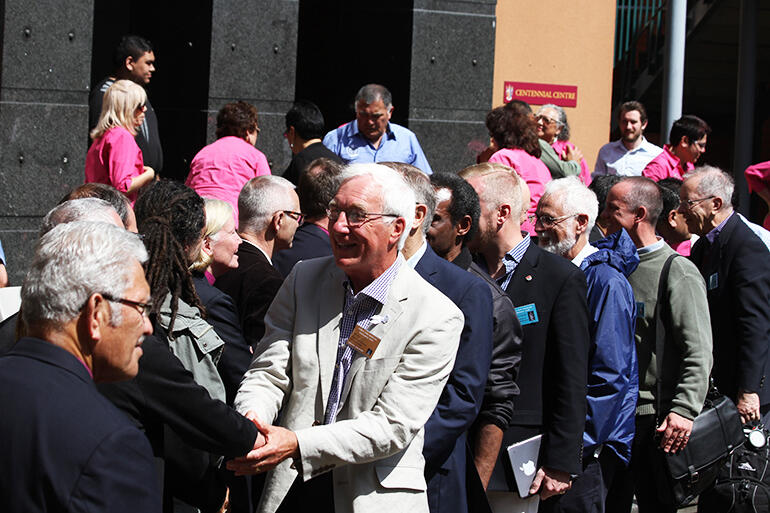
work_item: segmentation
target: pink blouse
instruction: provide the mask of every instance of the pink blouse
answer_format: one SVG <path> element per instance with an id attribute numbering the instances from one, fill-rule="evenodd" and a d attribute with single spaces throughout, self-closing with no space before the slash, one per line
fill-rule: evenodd
<path id="1" fill-rule="evenodd" d="M 748 167 L 744 173 L 748 185 L 749 191 L 757 193 L 768 188 L 768 184 L 770 184 L 770 161 L 765 161 Z M 768 213 L 763 222 L 763 228 L 770 230 L 770 213 Z"/>
<path id="2" fill-rule="evenodd" d="M 249 179 L 259 176 L 272 174 L 265 155 L 244 139 L 232 136 L 225 136 L 206 146 L 197 153 L 190 166 L 190 172 L 185 183 L 203 197 L 219 199 L 228 202 L 233 207 L 236 223 L 238 218 L 238 197 L 242 188 Z"/>
<path id="3" fill-rule="evenodd" d="M 541 160 L 530 155 L 523 150 L 506 148 L 496 152 L 490 157 L 489 162 L 497 162 L 515 169 L 521 178 L 525 180 L 530 190 L 530 204 L 527 214 L 534 214 L 539 200 L 543 193 L 546 184 L 552 180 L 551 175 L 549 170 Z M 535 235 L 534 226 L 528 220 L 521 224 L 521 229 L 527 231 L 531 235 Z"/>
<path id="4" fill-rule="evenodd" d="M 581 170 L 579 177 L 582 182 L 587 186 L 591 184 L 591 173 L 584 158 L 581 158 L 580 162 L 579 162 Z M 575 149 L 575 145 L 569 141 L 562 141 L 555 139 L 551 146 L 552 146 L 560 159 L 562 154 L 566 149 L 568 147 L 573 150 Z"/>
<path id="5" fill-rule="evenodd" d="M 137 192 L 127 193 L 133 179 L 144 172 L 142 152 L 136 143 L 133 135 L 123 127 L 114 127 L 109 129 L 100 137 L 93 141 L 86 156 L 85 173 L 85 183 L 103 183 L 113 186 L 127 196 L 132 203 L 136 200 Z"/>
<path id="6" fill-rule="evenodd" d="M 665 145 L 664 150 L 643 169 L 642 175 L 656 182 L 666 178 L 675 178 L 683 181 L 684 174 L 694 169 L 694 163 L 688 162 L 683 164 L 678 157 L 674 154 L 669 145 Z"/>

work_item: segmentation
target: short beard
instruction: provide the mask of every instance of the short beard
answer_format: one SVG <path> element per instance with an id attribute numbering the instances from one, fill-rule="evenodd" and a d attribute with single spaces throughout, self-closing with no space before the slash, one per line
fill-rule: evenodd
<path id="1" fill-rule="evenodd" d="M 563 257 L 574 247 L 577 241 L 575 234 L 568 234 L 562 241 L 554 242 L 549 238 L 544 238 L 542 237 L 538 238 L 538 245 L 545 250 Z"/>

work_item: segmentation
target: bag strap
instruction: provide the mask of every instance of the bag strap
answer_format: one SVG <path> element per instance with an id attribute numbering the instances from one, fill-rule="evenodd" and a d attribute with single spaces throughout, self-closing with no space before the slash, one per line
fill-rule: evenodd
<path id="1" fill-rule="evenodd" d="M 670 268 L 673 260 L 681 255 L 674 253 L 668 257 L 662 268 L 658 285 L 657 301 L 655 309 L 656 335 L 656 339 L 655 343 L 656 349 L 656 366 L 657 370 L 656 383 L 657 390 L 656 401 L 657 425 L 663 420 L 660 417 L 663 413 L 661 409 L 663 356 L 666 331 L 663 320 L 662 311 L 668 304 L 664 301 L 667 297 L 666 289 Z"/>

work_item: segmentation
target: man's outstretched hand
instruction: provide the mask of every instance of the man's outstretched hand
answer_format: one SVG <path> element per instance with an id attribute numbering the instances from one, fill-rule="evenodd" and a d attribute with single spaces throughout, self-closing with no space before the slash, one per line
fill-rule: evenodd
<path id="1" fill-rule="evenodd" d="M 244 456 L 228 461 L 226 465 L 228 469 L 234 472 L 236 476 L 255 474 L 270 471 L 285 459 L 299 457 L 299 450 L 297 438 L 294 432 L 281 427 L 262 423 L 251 411 L 245 415 L 252 421 L 260 432 L 255 443 L 255 448 Z M 265 439 L 264 444 L 258 447 L 261 438 Z"/>

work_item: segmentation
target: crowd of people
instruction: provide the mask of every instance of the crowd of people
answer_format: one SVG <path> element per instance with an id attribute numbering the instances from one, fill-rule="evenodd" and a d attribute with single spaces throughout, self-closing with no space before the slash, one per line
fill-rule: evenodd
<path id="1" fill-rule="evenodd" d="M 581 151 L 572 143 L 565 111 L 554 104 L 533 109 L 519 100 L 491 109 L 486 118 L 491 145 L 466 169 L 432 170 L 414 133 L 390 121 L 394 102 L 386 87 L 368 83 L 354 97 L 356 119 L 325 134 L 323 115 L 311 101 L 297 101 L 286 115 L 285 135 L 294 158 L 285 173 L 273 172 L 256 145 L 260 131 L 256 107 L 242 101 L 226 104 L 217 115 L 216 140 L 195 155 L 185 184 L 158 178 L 163 165 L 156 118 L 144 89 L 155 67 L 152 45 L 138 36 L 126 36 L 116 50 L 116 72 L 94 89 L 100 114 L 93 117 L 84 184 L 71 191 L 45 217 L 16 311 L 0 322 L 0 467 L 0 511 L 287 512 L 310 510 L 325 512 L 630 512 L 634 498 L 641 513 L 677 511 L 666 492 L 662 455 L 685 449 L 712 380 L 748 424 L 770 421 L 770 390 L 764 387 L 770 368 L 770 233 L 734 211 L 734 179 L 720 168 L 694 165 L 705 150 L 710 126 L 690 114 L 673 123 L 668 145 L 661 149 L 643 138 L 648 116 L 640 102 L 625 102 L 617 112 L 621 138 L 602 147 L 591 174 Z M 540 440 L 531 470 L 511 464 L 508 446 Z M 770 166 L 758 165 L 747 171 L 752 189 L 766 199 Z"/>

